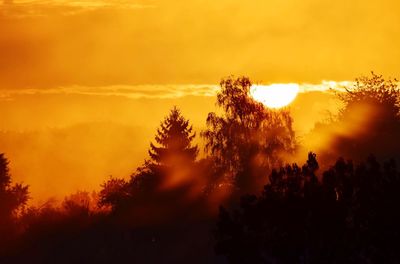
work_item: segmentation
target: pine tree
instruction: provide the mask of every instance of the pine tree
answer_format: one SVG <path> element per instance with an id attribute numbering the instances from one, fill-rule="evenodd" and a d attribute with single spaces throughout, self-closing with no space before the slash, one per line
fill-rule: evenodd
<path id="1" fill-rule="evenodd" d="M 150 145 L 149 155 L 154 164 L 168 166 L 177 165 L 176 162 L 194 162 L 198 153 L 198 148 L 196 145 L 192 146 L 192 142 L 196 134 L 193 131 L 193 127 L 189 124 L 189 120 L 185 119 L 182 115 L 179 109 L 175 106 L 161 124 L 154 139 L 159 146 L 152 143 Z"/>

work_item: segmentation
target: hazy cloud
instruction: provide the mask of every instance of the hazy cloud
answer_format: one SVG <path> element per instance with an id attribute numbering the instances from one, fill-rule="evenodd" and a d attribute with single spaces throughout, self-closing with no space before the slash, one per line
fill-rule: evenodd
<path id="1" fill-rule="evenodd" d="M 77 86 L 61 87 L 49 89 L 9 89 L 0 91 L 0 100 L 9 100 L 18 95 L 39 95 L 46 94 L 85 95 L 108 96 L 120 96 L 134 99 L 145 98 L 163 99 L 170 98 L 178 98 L 188 96 L 201 96 L 212 97 L 216 95 L 220 88 L 218 85 L 204 84 L 205 85 L 190 84 L 185 85 L 118 85 L 94 87 L 84 86 Z M 328 81 L 324 81 L 319 84 L 299 84 L 299 92 L 303 93 L 306 92 L 320 91 L 324 92 L 332 90 L 341 91 L 344 86 L 348 86 L 352 83 L 347 81 L 340 82 Z M 268 84 L 263 85 L 268 87 Z"/>
<path id="2" fill-rule="evenodd" d="M 32 16 L 52 16 L 61 14 L 64 15 L 71 15 L 79 12 L 103 9 L 136 9 L 151 8 L 156 7 L 149 3 L 147 4 L 134 1 L 101 0 L 50 0 L 3 0 L 3 6 L 0 6 L 0 15 L 12 17 L 18 17 L 20 18 Z"/>
<path id="3" fill-rule="evenodd" d="M 9 99 L 16 95 L 57 94 L 95 95 L 104 96 L 121 96 L 134 99 L 141 98 L 157 98 L 161 99 L 166 98 L 177 98 L 187 96 L 214 96 L 220 87 L 213 85 L 137 85 L 133 86 L 121 85 L 115 85 L 111 86 L 92 87 L 82 86 L 61 87 L 52 89 L 11 89 L 0 91 L 0 98 Z"/>

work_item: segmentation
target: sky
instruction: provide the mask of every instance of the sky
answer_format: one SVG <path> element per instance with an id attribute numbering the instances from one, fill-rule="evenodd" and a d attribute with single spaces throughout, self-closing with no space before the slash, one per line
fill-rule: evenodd
<path id="1" fill-rule="evenodd" d="M 271 83 L 319 83 L 323 80 L 351 80 L 372 70 L 393 77 L 397 76 L 400 65 L 400 15 L 400 2 L 393 0 L 339 0 L 335 1 L 315 0 L 279 0 L 257 1 L 221 0 L 217 1 L 183 0 L 167 1 L 163 0 L 111 1 L 102 0 L 72 1 L 52 0 L 3 0 L 0 11 L 0 89 L 49 89 L 82 86 L 93 88 L 118 85 L 175 84 L 217 84 L 221 78 L 230 75 L 247 75 L 256 82 Z"/>
<path id="2" fill-rule="evenodd" d="M 36 199 L 45 199 L 52 195 L 65 195 L 77 190 L 95 190 L 110 175 L 127 178 L 142 163 L 157 127 L 173 105 L 178 105 L 197 131 L 204 127 L 207 113 L 215 110 L 215 97 L 221 77 L 246 75 L 256 84 L 298 83 L 301 93 L 291 106 L 296 132 L 305 133 L 317 122 L 327 117 L 326 113 L 338 110 L 337 101 L 328 89 L 374 71 L 388 77 L 400 77 L 400 2 L 393 0 L 335 0 L 220 0 L 216 1 L 194 0 L 108 0 L 3 0 L 0 4 L 0 126 L 0 153 L 5 152 L 10 161 L 11 172 L 16 180 L 30 184 L 32 196 Z"/>

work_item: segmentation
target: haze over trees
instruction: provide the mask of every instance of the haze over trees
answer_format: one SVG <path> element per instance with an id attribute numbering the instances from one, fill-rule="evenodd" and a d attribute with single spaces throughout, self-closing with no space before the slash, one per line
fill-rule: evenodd
<path id="1" fill-rule="evenodd" d="M 145 160 L 143 165 L 137 168 L 136 172 L 131 175 L 131 179 L 127 181 L 123 179 L 112 178 L 103 184 L 100 194 L 100 205 L 109 206 L 117 211 L 135 211 L 142 212 L 134 216 L 136 220 L 141 219 L 144 221 L 152 221 L 168 217 L 159 212 L 170 208 L 171 212 L 165 212 L 166 215 L 170 213 L 188 200 L 187 196 L 191 192 L 197 176 L 202 177 L 195 172 L 199 168 L 196 162 L 198 151 L 198 146 L 193 144 L 193 140 L 195 136 L 193 129 L 188 120 L 184 118 L 178 108 L 174 107 L 160 125 L 155 137 L 155 143 L 150 143 L 149 158 Z"/>
<path id="2" fill-rule="evenodd" d="M 218 109 L 207 116 L 205 129 L 201 134 L 204 141 L 205 155 L 199 156 L 199 147 L 194 143 L 196 135 L 189 120 L 183 116 L 178 107 L 173 107 L 161 123 L 149 145 L 148 156 L 129 178 L 111 177 L 102 184 L 99 194 L 79 190 L 65 198 L 61 204 L 48 202 L 40 206 L 28 206 L 28 187 L 21 184 L 13 184 L 4 153 L 0 155 L 0 263 L 79 263 L 123 263 L 127 262 L 148 263 L 398 263 L 400 249 L 398 243 L 391 242 L 400 240 L 400 214 L 397 208 L 400 201 L 400 173 L 396 164 L 399 153 L 399 89 L 395 80 L 385 80 L 379 74 L 359 79 L 343 93 L 339 94 L 344 106 L 334 121 L 317 125 L 306 139 L 316 145 L 326 146 L 320 153 L 308 152 L 308 158 L 304 165 L 287 164 L 287 157 L 295 153 L 302 141 L 297 142 L 289 109 L 269 110 L 248 95 L 252 84 L 248 77 L 228 77 L 221 81 L 216 104 Z"/>
<path id="3" fill-rule="evenodd" d="M 313 131 L 305 137 L 304 142 L 306 147 L 319 150 L 320 159 L 327 163 L 333 163 L 339 154 L 340 155 L 360 161 L 366 158 L 367 155 L 373 154 L 380 160 L 395 158 L 400 161 L 399 151 L 400 143 L 398 137 L 400 130 L 400 90 L 397 79 L 389 79 L 385 80 L 382 76 L 372 72 L 370 76 L 364 76 L 356 79 L 355 83 L 351 86 L 345 87 L 345 92 L 338 92 L 337 95 L 344 105 L 336 118 L 329 122 L 321 123 L 316 125 Z"/>

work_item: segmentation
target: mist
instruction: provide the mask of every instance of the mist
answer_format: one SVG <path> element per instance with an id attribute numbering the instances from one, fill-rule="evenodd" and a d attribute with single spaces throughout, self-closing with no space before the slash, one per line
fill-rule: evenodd
<path id="1" fill-rule="evenodd" d="M 214 110 L 214 97 L 202 96 L 186 96 L 179 98 L 141 98 L 135 99 L 119 96 L 79 95 L 69 94 L 25 94 L 3 99 L 0 110 L 3 114 L 1 125 L 0 147 L 10 160 L 11 173 L 16 180 L 30 185 L 31 203 L 42 203 L 51 198 L 61 201 L 63 197 L 78 190 L 85 191 L 98 190 L 102 182 L 112 176 L 128 179 L 133 172 L 145 161 L 150 142 L 154 137 L 158 125 L 172 106 L 178 105 L 191 122 L 197 134 L 194 142 L 201 143 L 199 132 L 204 128 L 207 113 Z M 301 137 L 313 128 L 314 123 L 324 119 L 328 111 L 335 111 L 337 107 L 334 95 L 324 92 L 300 93 L 290 108 L 294 119 L 295 130 Z M 200 147 L 200 154 L 204 151 Z"/>

